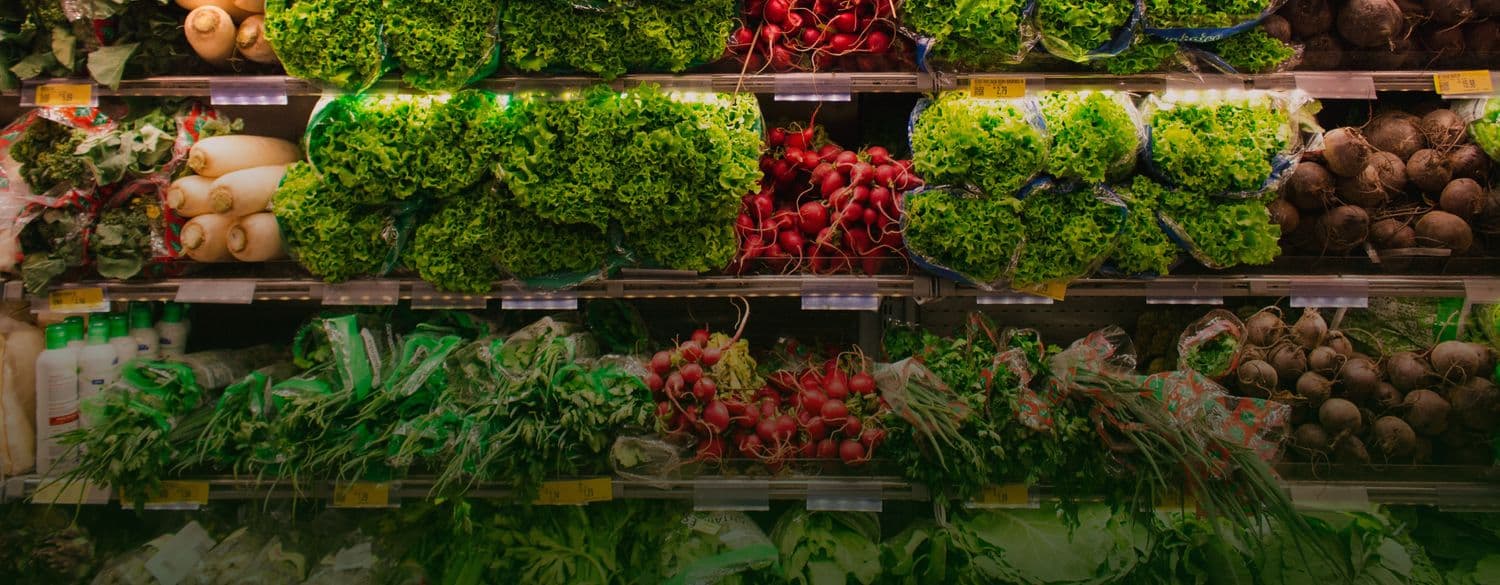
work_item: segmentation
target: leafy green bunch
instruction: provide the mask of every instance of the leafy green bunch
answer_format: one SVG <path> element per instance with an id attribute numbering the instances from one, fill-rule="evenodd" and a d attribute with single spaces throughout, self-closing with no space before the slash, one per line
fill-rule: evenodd
<path id="1" fill-rule="evenodd" d="M 755 190 L 759 177 L 760 113 L 753 97 L 736 95 L 674 96 L 655 86 L 643 86 L 621 93 L 601 85 L 585 90 L 574 99 L 549 99 L 532 95 L 512 101 L 504 116 L 504 139 L 499 145 L 502 175 L 521 206 L 542 218 L 566 226 L 589 226 L 600 231 L 619 229 L 627 245 L 638 249 L 646 260 L 672 269 L 701 270 L 723 267 L 733 257 L 735 243 L 731 225 L 743 194 Z"/>
<path id="2" fill-rule="evenodd" d="M 1118 55 L 1105 59 L 1090 61 L 1088 65 L 1093 69 L 1104 70 L 1115 75 L 1131 75 L 1165 70 L 1178 52 L 1179 47 L 1177 43 L 1142 35 L 1137 37 L 1130 47 Z"/>
<path id="3" fill-rule="evenodd" d="M 41 195 L 63 186 L 85 186 L 93 184 L 93 174 L 85 157 L 75 153 L 87 136 L 85 132 L 39 116 L 33 122 L 10 147 L 9 156 L 20 165 L 20 174 L 32 192 Z"/>
<path id="4" fill-rule="evenodd" d="M 1227 28 L 1256 18 L 1272 5 L 1272 0 L 1147 0 L 1147 12 L 1151 27 L 1159 28 Z"/>
<path id="5" fill-rule="evenodd" d="M 1172 190 L 1144 177 L 1137 177 L 1128 189 L 1134 198 L 1150 198 L 1160 202 L 1160 209 L 1164 222 L 1183 239 L 1194 258 L 1210 268 L 1222 269 L 1240 265 L 1268 265 L 1280 254 L 1279 239 L 1281 234 L 1279 224 L 1272 220 L 1266 206 L 1267 198 L 1228 199 L 1193 193 L 1182 189 Z"/>
<path id="6" fill-rule="evenodd" d="M 1225 59 L 1239 73 L 1253 74 L 1273 72 L 1297 55 L 1296 50 L 1291 46 L 1267 34 L 1263 28 L 1258 27 L 1209 45 L 1209 50 Z"/>
<path id="7" fill-rule="evenodd" d="M 190 113 L 191 106 L 185 102 L 170 100 L 129 116 L 114 128 L 90 136 L 78 147 L 78 151 L 88 159 L 99 184 L 112 184 L 128 178 L 136 178 L 164 172 L 176 172 L 177 168 L 164 168 L 172 161 L 179 134 L 179 121 Z M 230 134 L 243 128 L 243 120 L 225 117 L 203 118 L 197 129 L 199 139 Z"/>
<path id="8" fill-rule="evenodd" d="M 1261 192 L 1272 173 L 1274 159 L 1291 148 L 1296 133 L 1288 111 L 1271 95 L 1262 93 L 1240 98 L 1218 99 L 1214 98 L 1173 100 L 1153 97 L 1147 108 L 1148 123 L 1151 130 L 1151 160 L 1164 179 L 1188 192 L 1210 194 Z"/>
<path id="9" fill-rule="evenodd" d="M 1024 200 L 1023 222 L 1026 226 L 1026 242 L 1012 280 L 1016 287 L 1029 287 L 1087 276 L 1112 250 L 1126 218 L 1125 207 L 1106 190 L 1089 188 L 1055 188 L 1033 193 Z"/>
<path id="10" fill-rule="evenodd" d="M 1080 62 L 1089 60 L 1088 53 L 1110 42 L 1128 23 L 1135 7 L 1135 0 L 1039 0 L 1036 6 L 1034 18 L 1041 35 L 1041 42 L 1048 52 L 1063 59 Z"/>
<path id="11" fill-rule="evenodd" d="M 1008 274 L 1024 238 L 1025 230 L 1022 220 L 1022 202 L 1011 196 L 982 196 L 947 190 L 929 190 L 905 196 L 903 237 L 908 250 L 978 283 L 994 283 Z"/>
<path id="12" fill-rule="evenodd" d="M 500 35 L 507 45 L 506 60 L 509 65 L 526 72 L 544 72 L 562 69 L 572 69 L 612 79 L 631 71 L 653 71 L 678 72 L 722 57 L 734 25 L 738 2 L 731 0 L 695 0 L 691 2 L 655 3 L 622 3 L 597 10 L 579 9 L 566 0 L 502 0 L 500 8 Z"/>
<path id="13" fill-rule="evenodd" d="M 599 270 L 604 264 L 611 247 L 604 232 L 589 224 L 564 224 L 545 219 L 523 207 L 511 197 L 497 208 L 496 224 L 505 228 L 488 244 L 494 248 L 497 262 L 510 274 L 518 278 L 527 279 L 555 273 L 585 273 Z"/>
<path id="14" fill-rule="evenodd" d="M 335 197 L 370 205 L 398 202 L 420 195 L 438 198 L 457 196 L 487 177 L 493 163 L 502 108 L 495 95 L 475 90 L 462 90 L 448 98 L 421 96 L 344 95 L 327 104 L 311 123 L 308 132 L 308 158 L 328 181 L 343 188 Z"/>
<path id="15" fill-rule="evenodd" d="M 264 24 L 266 37 L 288 74 L 301 78 L 319 81 L 345 91 L 358 91 L 366 88 L 378 80 L 385 68 L 381 32 L 385 11 L 383 0 L 269 0 L 265 3 L 266 13 Z"/>
<path id="16" fill-rule="evenodd" d="M 1024 29 L 1024 14 L 1026 2 L 1018 0 L 906 0 L 900 4 L 901 21 L 920 35 L 934 40 L 931 49 L 932 60 L 942 64 L 968 68 L 986 68 L 1015 64 L 1020 62 L 1028 48 L 1029 41 Z"/>
<path id="17" fill-rule="evenodd" d="M 97 272 L 107 278 L 129 279 L 139 273 L 152 254 L 152 216 L 160 217 L 159 203 L 137 196 L 126 204 L 103 212 L 94 228 L 89 241 L 89 249 L 94 258 Z"/>
<path id="18" fill-rule="evenodd" d="M 879 546 L 881 534 L 878 515 L 864 513 L 837 513 L 815 512 L 793 509 L 783 514 L 777 521 L 771 533 L 771 539 L 780 551 L 781 562 L 789 583 L 858 583 L 868 585 L 880 577 L 882 571 Z"/>
<path id="19" fill-rule="evenodd" d="M 1025 100 L 983 100 L 970 98 L 967 92 L 948 92 L 940 95 L 921 112 L 911 132 L 914 169 L 929 184 L 973 184 L 992 196 L 1008 196 L 1014 194 L 1044 168 L 1048 158 L 1049 140 L 1035 122 L 1030 107 L 1033 103 Z"/>
<path id="20" fill-rule="evenodd" d="M 384 37 L 390 53 L 401 64 L 404 80 L 415 87 L 427 91 L 449 91 L 461 88 L 477 75 L 482 74 L 497 57 L 495 29 L 498 21 L 498 6 L 494 0 L 399 0 L 386 2 Z"/>
<path id="21" fill-rule="evenodd" d="M 76 205 L 71 204 L 58 208 L 44 208 L 23 227 L 19 238 L 24 258 L 20 266 L 25 289 L 32 294 L 42 294 L 53 279 L 73 268 L 84 265 L 85 255 L 83 234 L 87 221 L 87 214 Z"/>
<path id="22" fill-rule="evenodd" d="M 1127 274 L 1146 274 L 1165 275 L 1169 272 L 1179 253 L 1179 248 L 1160 226 L 1156 214 L 1160 204 L 1158 196 L 1162 190 L 1149 188 L 1141 190 L 1131 189 L 1119 189 L 1120 193 L 1130 211 L 1125 224 L 1118 238 L 1111 259 L 1118 270 Z"/>
<path id="23" fill-rule="evenodd" d="M 1473 116 L 1474 120 L 1469 124 L 1469 133 L 1474 140 L 1492 159 L 1500 158 L 1500 99 L 1488 99 L 1482 101 L 1474 102 L 1476 111 Z"/>
<path id="24" fill-rule="evenodd" d="M 377 273 L 386 261 L 392 247 L 384 235 L 391 220 L 383 212 L 349 203 L 342 187 L 323 181 L 309 164 L 299 162 L 290 166 L 271 204 L 290 254 L 312 273 L 330 282 L 338 282 L 361 275 Z"/>
<path id="25" fill-rule="evenodd" d="M 1040 98 L 1041 110 L 1051 137 L 1051 151 L 1046 170 L 1056 177 L 1094 183 L 1120 178 L 1133 170 L 1136 156 L 1142 141 L 1134 105 L 1129 95 L 1110 92 L 1049 92 Z"/>

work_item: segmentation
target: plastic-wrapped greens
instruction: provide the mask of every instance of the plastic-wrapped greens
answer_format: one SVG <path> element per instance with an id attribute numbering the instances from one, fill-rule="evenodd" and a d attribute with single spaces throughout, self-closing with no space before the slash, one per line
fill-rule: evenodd
<path id="1" fill-rule="evenodd" d="M 265 35 L 288 74 L 296 77 L 317 81 L 345 91 L 360 91 L 375 83 L 386 70 L 381 30 L 384 17 L 382 0 L 266 0 Z"/>
<path id="2" fill-rule="evenodd" d="M 1087 62 L 1113 57 L 1131 47 L 1137 32 L 1137 28 L 1145 11 L 1145 0 L 1037 0 L 1033 16 L 1042 46 L 1052 55 L 1074 62 Z"/>
<path id="3" fill-rule="evenodd" d="M 1007 196 L 1015 194 L 1045 168 L 1048 156 L 1049 140 L 1037 101 L 1031 98 L 1000 100 L 970 98 L 967 92 L 946 92 L 934 99 L 919 101 L 909 121 L 911 146 L 915 172 L 929 184 L 972 184 L 991 196 Z"/>
<path id="4" fill-rule="evenodd" d="M 380 211 L 351 204 L 340 199 L 339 187 L 321 180 L 314 169 L 306 163 L 297 163 L 290 166 L 272 202 L 272 209 L 281 228 L 284 242 L 290 254 L 312 273 L 333 283 L 362 275 L 380 273 L 392 265 L 399 239 L 388 236 L 394 225 L 392 218 Z"/>
<path id="5" fill-rule="evenodd" d="M 1156 94 L 1148 98 L 1142 110 L 1149 132 L 1149 140 L 1141 158 L 1146 170 L 1170 185 L 1195 193 L 1236 197 L 1254 197 L 1277 188 L 1293 169 L 1305 144 L 1301 131 L 1310 104 L 1316 104 L 1303 92 L 1233 91 L 1188 91 Z"/>
<path id="6" fill-rule="evenodd" d="M 997 286 L 1011 274 L 1024 242 L 1025 229 L 1022 220 L 1022 201 L 1008 195 L 988 195 L 953 187 L 930 187 L 908 193 L 904 199 L 903 237 L 914 262 L 928 271 L 953 280 L 969 283 L 985 288 Z"/>
<path id="7" fill-rule="evenodd" d="M 904 0 L 900 6 L 901 21 L 916 37 L 918 48 L 918 62 L 925 70 L 987 70 L 1020 64 L 1037 41 L 1028 18 L 1033 3 L 1025 0 Z"/>
<path id="8" fill-rule="evenodd" d="M 1047 92 L 1040 99 L 1041 110 L 1051 139 L 1051 150 L 1046 171 L 1056 177 L 1094 183 L 1122 179 L 1134 170 L 1138 152 L 1145 142 L 1145 132 L 1131 94 L 1115 92 Z"/>
<path id="9" fill-rule="evenodd" d="M 424 91 L 452 91 L 463 87 L 473 80 L 487 76 L 498 68 L 500 57 L 497 40 L 498 6 L 494 0 L 385 0 L 385 17 L 384 38 L 392 58 L 399 62 L 406 82 Z"/>

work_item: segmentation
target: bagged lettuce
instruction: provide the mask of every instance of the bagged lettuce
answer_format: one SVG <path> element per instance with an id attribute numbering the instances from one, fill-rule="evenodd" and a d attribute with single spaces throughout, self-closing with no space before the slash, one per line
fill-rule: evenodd
<path id="1" fill-rule="evenodd" d="M 497 39 L 498 6 L 494 0 L 384 0 L 385 19 L 384 38 L 392 58 L 400 64 L 405 82 L 425 91 L 453 91 L 463 87 L 473 80 L 487 76 L 498 68 L 500 57 Z"/>
<path id="2" fill-rule="evenodd" d="M 266 0 L 264 26 L 267 39 L 288 74 L 303 79 L 313 80 L 341 90 L 355 92 L 364 90 L 375 83 L 387 69 L 381 34 L 384 12 L 382 0 Z"/>
<path id="3" fill-rule="evenodd" d="M 1049 140 L 1036 99 L 991 100 L 971 98 L 966 91 L 944 92 L 936 98 L 919 101 L 909 121 L 911 148 L 915 172 L 929 184 L 974 185 L 987 194 L 998 196 L 1012 196 L 1045 168 L 1048 156 Z"/>
<path id="4" fill-rule="evenodd" d="M 899 6 L 901 21 L 916 38 L 918 46 L 918 63 L 926 70 L 985 70 L 1003 68 L 1021 63 L 1036 42 L 1036 36 L 1028 17 L 1033 4 L 1025 0 L 904 0 Z"/>

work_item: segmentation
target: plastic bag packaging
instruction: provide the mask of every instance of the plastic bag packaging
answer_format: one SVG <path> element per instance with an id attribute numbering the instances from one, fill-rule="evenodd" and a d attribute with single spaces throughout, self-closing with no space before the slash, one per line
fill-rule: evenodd
<path id="1" fill-rule="evenodd" d="M 95 203 L 89 193 L 73 190 L 62 196 L 52 199 L 48 203 L 34 202 L 28 204 L 18 217 L 16 223 L 20 251 L 22 256 L 19 267 L 25 291 L 36 296 L 44 293 L 53 280 L 70 270 L 86 265 L 86 246 L 88 231 L 94 216 Z"/>
<path id="2" fill-rule="evenodd" d="M 1049 285 L 1064 284 L 1093 273 L 1113 252 L 1117 236 L 1127 221 L 1129 212 L 1124 203 L 1112 189 L 1102 184 L 1068 183 L 1042 179 L 1029 186 L 1023 197 L 1022 221 L 1026 226 L 1025 243 L 1012 274 L 1011 285 L 1019 290 L 1046 289 Z"/>
<path id="3" fill-rule="evenodd" d="M 403 208 L 399 214 L 386 208 L 357 205 L 340 199 L 347 196 L 346 190 L 320 178 L 311 165 L 299 162 L 290 166 L 274 197 L 275 212 L 287 252 L 310 272 L 328 282 L 339 282 L 363 275 L 385 275 L 399 264 L 402 250 L 411 235 L 412 214 Z"/>
<path id="4" fill-rule="evenodd" d="M 916 62 L 923 71 L 983 71 L 1001 69 L 1020 64 L 1036 44 L 1038 37 L 1030 18 L 1035 6 L 1035 0 L 992 0 L 981 2 L 962 0 L 904 0 L 900 7 L 902 33 L 912 39 L 916 47 Z"/>
<path id="5" fill-rule="evenodd" d="M 158 573 L 148 569 L 148 563 L 156 564 L 169 559 L 171 564 L 165 568 L 175 575 L 178 567 L 184 569 L 182 576 L 187 577 L 178 583 L 186 583 L 195 579 L 192 573 L 204 555 L 215 546 L 214 539 L 194 520 L 175 533 L 163 535 L 148 542 L 137 549 L 110 561 L 108 565 L 95 576 L 90 585 L 159 585 L 162 581 L 158 579 Z"/>
<path id="6" fill-rule="evenodd" d="M 506 46 L 505 65 L 526 72 L 553 72 L 580 71 L 612 79 L 628 72 L 677 72 L 715 61 L 724 55 L 740 2 L 733 0 L 679 0 L 668 2 L 607 2 L 599 0 L 508 0 L 501 3 L 500 34 Z"/>
<path id="7" fill-rule="evenodd" d="M 969 189 L 939 186 L 921 188 L 905 195 L 902 224 L 902 235 L 913 262 L 926 271 L 944 278 L 990 290 L 1000 288 L 1013 272 L 1024 247 L 1025 229 L 1022 219 L 1022 202 L 1014 197 L 985 195 Z"/>
<path id="8" fill-rule="evenodd" d="M 1045 169 L 1051 141 L 1038 101 L 1033 98 L 991 100 L 970 97 L 967 91 L 944 92 L 935 99 L 924 98 L 918 101 L 907 122 L 914 172 L 931 185 L 971 185 L 982 192 L 997 196 L 1012 196 Z"/>
<path id="9" fill-rule="evenodd" d="M 1291 71 L 1301 63 L 1305 47 L 1301 44 L 1289 44 L 1272 37 L 1262 30 L 1252 29 L 1217 42 L 1201 45 L 1184 45 L 1183 50 L 1192 58 L 1223 74 L 1265 74 Z"/>
<path id="10" fill-rule="evenodd" d="M 343 91 L 358 92 L 370 87 L 390 68 L 382 36 L 383 0 L 266 0 L 264 28 L 266 38 L 289 75 L 318 82 Z"/>
<path id="11" fill-rule="evenodd" d="M 715 585 L 732 576 L 766 570 L 779 563 L 778 549 L 752 519 L 740 512 L 685 512 L 669 532 L 662 547 L 662 574 L 667 577 L 662 585 Z"/>
<path id="12" fill-rule="evenodd" d="M 97 176 L 88 157 L 78 152 L 79 147 L 86 141 L 114 128 L 118 123 L 98 108 L 76 107 L 72 108 L 38 108 L 22 116 L 0 131 L 0 195 L 17 197 L 30 202 L 50 204 L 75 192 L 90 192 L 97 186 Z"/>
<path id="13" fill-rule="evenodd" d="M 379 561 L 374 554 L 371 542 L 367 539 L 324 557 L 313 570 L 303 585 L 354 585 L 372 582 Z"/>
<path id="14" fill-rule="evenodd" d="M 1148 173 L 1168 184 L 1197 193 L 1235 198 L 1256 197 L 1276 189 L 1293 172 L 1307 141 L 1306 135 L 1317 126 L 1312 117 L 1319 104 L 1304 92 L 1240 91 L 1212 91 L 1159 92 L 1148 98 L 1142 110 L 1148 133 L 1147 147 L 1142 150 L 1141 161 Z"/>
<path id="15" fill-rule="evenodd" d="M 493 74 L 501 63 L 497 27 L 499 15 L 497 3 L 491 0 L 384 0 L 384 40 L 391 57 L 400 64 L 405 82 L 424 91 L 453 91 Z"/>
<path id="16" fill-rule="evenodd" d="M 0 382 L 0 479 L 25 473 L 34 467 L 36 454 L 35 405 L 35 361 L 45 346 L 41 330 L 25 319 L 30 306 L 24 303 L 4 303 L 4 315 L 0 317 Z"/>
<path id="17" fill-rule="evenodd" d="M 262 535 L 245 526 L 229 535 L 207 552 L 189 574 L 181 581 L 179 585 L 293 585 L 301 583 L 306 562 L 302 555 L 284 550 L 279 537 Z"/>
<path id="18" fill-rule="evenodd" d="M 1121 180 L 1133 172 L 1141 149 L 1147 141 L 1145 126 L 1132 94 L 1112 91 L 1045 92 L 1038 100 L 1050 139 L 1048 173 L 1058 178 L 1095 183 Z"/>
<path id="19" fill-rule="evenodd" d="M 175 361 L 190 368 L 195 384 L 206 390 L 222 389 L 243 378 L 255 370 L 274 363 L 284 355 L 283 350 L 275 345 L 267 344 L 232 350 L 214 350 L 190 353 L 183 356 Z"/>
<path id="20" fill-rule="evenodd" d="M 1241 33 L 1258 26 L 1261 21 L 1275 12 L 1287 0 L 1262 0 L 1263 8 L 1257 13 L 1234 14 L 1225 12 L 1221 7 L 1236 0 L 1207 0 L 1200 2 L 1186 2 L 1182 0 L 1146 0 L 1144 32 L 1155 37 L 1174 41 L 1203 43 L 1218 41 Z"/>
<path id="21" fill-rule="evenodd" d="M 1040 43 L 1048 53 L 1066 60 L 1081 63 L 1113 57 L 1131 47 L 1145 12 L 1145 0 L 1114 0 L 1101 3 L 1063 0 L 1036 0 L 1036 6 L 1033 12 L 1034 25 L 1039 33 Z M 1110 23 L 1112 32 L 1108 38 L 1091 46 L 1081 46 L 1078 39 L 1069 40 L 1059 31 L 1053 30 L 1052 25 L 1070 26 L 1073 19 L 1081 18 L 1083 14 L 1106 9 L 1114 11 L 1109 15 L 1118 17 L 1119 21 Z M 1095 14 L 1096 18 L 1104 15 Z"/>
<path id="22" fill-rule="evenodd" d="M 1180 335 L 1177 347 L 1179 359 L 1178 369 L 1195 371 L 1214 379 L 1222 379 L 1236 370 L 1243 355 L 1246 332 L 1243 322 L 1231 312 L 1223 309 L 1215 309 L 1190 325 Z"/>
<path id="23" fill-rule="evenodd" d="M 1486 153 L 1491 159 L 1500 160 L 1500 98 L 1457 100 L 1452 104 L 1451 109 L 1468 123 L 1469 135 Z"/>

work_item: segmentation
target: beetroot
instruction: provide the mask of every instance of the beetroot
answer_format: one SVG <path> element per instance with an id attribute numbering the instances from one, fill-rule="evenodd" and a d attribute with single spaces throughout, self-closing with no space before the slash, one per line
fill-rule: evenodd
<path id="1" fill-rule="evenodd" d="M 1364 358 L 1354 358 L 1343 362 L 1338 373 L 1339 384 L 1345 396 L 1351 400 L 1362 403 L 1367 401 L 1375 395 L 1381 383 L 1380 371 L 1372 361 Z"/>
<path id="2" fill-rule="evenodd" d="M 1458 146 L 1448 154 L 1449 163 L 1453 176 L 1458 179 L 1472 179 L 1478 181 L 1483 181 L 1488 177 L 1492 162 L 1482 148 L 1472 143 Z"/>
<path id="3" fill-rule="evenodd" d="M 1276 307 L 1270 307 L 1259 311 L 1246 320 L 1245 325 L 1247 341 L 1252 345 L 1265 347 L 1274 344 L 1286 331 L 1287 327 L 1281 316 L 1280 309 Z"/>
<path id="4" fill-rule="evenodd" d="M 1500 389 L 1492 382 L 1482 377 L 1474 377 L 1450 389 L 1449 396 L 1455 419 L 1471 430 L 1483 432 L 1487 434 L 1493 432 L 1500 423 Z"/>
<path id="5" fill-rule="evenodd" d="M 1449 148 L 1457 145 L 1463 141 L 1466 135 L 1467 126 L 1461 117 L 1449 109 L 1439 109 L 1426 114 L 1421 121 L 1421 128 L 1428 142 L 1436 148 Z"/>
<path id="6" fill-rule="evenodd" d="M 1423 149 L 1413 154 L 1406 164 L 1406 170 L 1409 182 L 1424 193 L 1437 194 L 1452 180 L 1452 172 L 1448 158 L 1441 153 L 1434 149 Z"/>
<path id="7" fill-rule="evenodd" d="M 1346 433 L 1356 433 L 1362 428 L 1363 422 L 1362 415 L 1358 408 L 1350 401 L 1340 398 L 1331 398 L 1322 403 L 1318 411 L 1318 418 L 1321 425 L 1330 433 L 1336 436 Z"/>
<path id="8" fill-rule="evenodd" d="M 1352 434 L 1341 437 L 1334 445 L 1334 460 L 1340 464 L 1353 465 L 1369 463 L 1370 457 L 1363 441 L 1357 436 Z"/>
<path id="9" fill-rule="evenodd" d="M 1276 370 L 1269 364 L 1260 360 L 1251 360 L 1241 364 L 1236 371 L 1237 389 L 1246 396 L 1255 397 L 1266 397 L 1276 390 L 1279 382 Z"/>
<path id="10" fill-rule="evenodd" d="M 1479 374 L 1483 365 L 1486 363 L 1488 350 L 1482 345 L 1458 341 L 1446 341 L 1434 346 L 1429 355 L 1429 360 L 1438 376 L 1451 383 L 1460 383 Z"/>
<path id="11" fill-rule="evenodd" d="M 1423 3 L 1434 23 L 1446 27 L 1450 27 L 1462 23 L 1475 17 L 1475 12 L 1470 0 L 1424 0 Z"/>
<path id="12" fill-rule="evenodd" d="M 1404 162 L 1417 151 L 1426 147 L 1426 139 L 1420 127 L 1420 118 L 1401 111 L 1391 111 L 1376 116 L 1365 129 L 1366 138 L 1374 148 L 1397 156 Z"/>
<path id="13" fill-rule="evenodd" d="M 1326 378 L 1330 378 L 1336 375 L 1346 359 L 1332 348 L 1327 346 L 1318 346 L 1308 353 L 1308 362 L 1310 371 L 1314 372 Z"/>
<path id="14" fill-rule="evenodd" d="M 1325 403 L 1331 397 L 1333 384 L 1330 380 L 1314 371 L 1307 371 L 1298 377 L 1295 386 L 1296 394 L 1303 399 L 1310 405 L 1317 406 Z"/>
<path id="15" fill-rule="evenodd" d="M 1300 214 L 1296 207 L 1283 198 L 1278 198 L 1273 200 L 1268 204 L 1267 208 L 1272 220 L 1280 227 L 1282 233 L 1289 233 L 1296 230 L 1300 221 Z"/>
<path id="16" fill-rule="evenodd" d="M 1431 390 L 1420 389 L 1408 393 L 1403 402 L 1406 412 L 1403 418 L 1417 433 L 1430 436 L 1440 435 L 1446 428 L 1448 416 L 1451 408 L 1449 403 L 1439 395 Z"/>
<path id="17" fill-rule="evenodd" d="M 1343 38 L 1356 46 L 1373 48 L 1387 45 L 1402 32 L 1405 25 L 1405 18 L 1400 8 L 1391 0 L 1350 0 L 1339 12 L 1336 23 L 1338 31 Z"/>
<path id="18" fill-rule="evenodd" d="M 1297 165 L 1292 175 L 1288 178 L 1284 188 L 1288 201 L 1301 210 L 1319 212 L 1326 209 L 1334 204 L 1335 182 L 1333 175 L 1320 163 L 1305 161 Z"/>
<path id="19" fill-rule="evenodd" d="M 1363 244 L 1369 236 L 1370 219 L 1369 214 L 1361 207 L 1350 205 L 1344 205 L 1331 210 L 1319 218 L 1317 237 L 1325 250 L 1335 253 L 1345 253 Z"/>
<path id="20" fill-rule="evenodd" d="M 1267 357 L 1267 362 L 1271 364 L 1276 371 L 1279 379 L 1288 381 L 1297 380 L 1308 368 L 1306 353 L 1294 343 L 1289 341 L 1284 341 L 1273 346 Z"/>
<path id="21" fill-rule="evenodd" d="M 1385 367 L 1390 383 L 1400 391 L 1406 392 L 1430 386 L 1438 377 L 1425 357 L 1412 352 L 1399 352 L 1389 356 L 1386 360 Z"/>
<path id="22" fill-rule="evenodd" d="M 1371 398 L 1372 403 L 1384 410 L 1388 410 L 1393 409 L 1400 405 L 1404 397 L 1404 395 L 1392 385 L 1382 381 L 1378 386 L 1375 393 Z"/>
<path id="23" fill-rule="evenodd" d="M 1334 20 L 1334 12 L 1328 0 L 1290 0 L 1281 11 L 1290 28 L 1293 35 L 1299 38 L 1305 38 L 1329 32 L 1333 28 Z"/>
<path id="24" fill-rule="evenodd" d="M 1378 208 L 1384 206 L 1392 197 L 1401 193 L 1407 183 L 1405 165 L 1400 158 L 1393 154 L 1385 152 L 1375 152 L 1369 158 L 1368 163 L 1364 170 L 1354 177 L 1339 180 L 1339 192 L 1342 199 L 1350 204 L 1368 208 Z"/>
<path id="25" fill-rule="evenodd" d="M 1341 42 L 1333 35 L 1325 33 L 1313 36 L 1307 39 L 1304 44 L 1304 53 L 1301 68 L 1307 70 L 1322 71 L 1339 69 L 1344 59 L 1344 48 Z"/>
<path id="26" fill-rule="evenodd" d="M 1417 223 L 1415 229 L 1418 245 L 1447 248 L 1456 253 L 1466 252 L 1473 245 L 1473 232 L 1467 222 L 1452 214 L 1442 211 L 1431 211 L 1424 215 Z"/>
<path id="27" fill-rule="evenodd" d="M 1413 454 L 1416 448 L 1416 435 L 1412 428 L 1402 419 L 1392 416 L 1384 416 L 1376 420 L 1373 426 L 1373 442 L 1376 450 L 1388 459 L 1395 459 L 1408 457 Z"/>
<path id="28" fill-rule="evenodd" d="M 1292 43 L 1292 31 L 1290 23 L 1282 16 L 1273 14 L 1269 16 L 1261 22 L 1261 27 L 1267 35 L 1285 43 Z"/>
<path id="29" fill-rule="evenodd" d="M 1311 456 L 1320 454 L 1325 455 L 1331 450 L 1331 439 L 1325 429 L 1317 423 L 1305 423 L 1298 426 L 1293 434 L 1292 441 L 1293 446 L 1306 455 Z"/>
<path id="30" fill-rule="evenodd" d="M 1416 246 L 1416 234 L 1413 228 L 1398 220 L 1389 218 L 1375 222 L 1370 229 L 1370 242 L 1377 248 L 1382 250 L 1411 248 Z"/>
<path id="31" fill-rule="evenodd" d="M 1475 180 L 1466 178 L 1453 180 L 1442 190 L 1439 202 L 1441 209 L 1466 221 L 1475 218 L 1483 209 L 1485 202 L 1485 191 Z"/>
<path id="32" fill-rule="evenodd" d="M 1341 177 L 1353 177 L 1363 170 L 1367 164 L 1370 155 L 1374 150 L 1357 127 L 1342 127 L 1327 132 L 1324 136 L 1324 147 L 1323 156 L 1328 170 Z"/>

